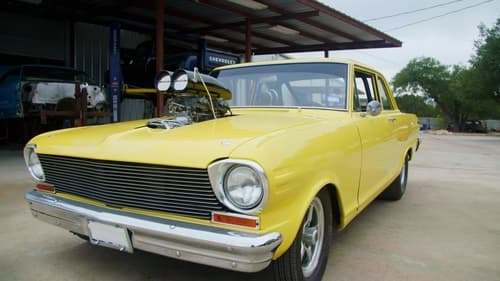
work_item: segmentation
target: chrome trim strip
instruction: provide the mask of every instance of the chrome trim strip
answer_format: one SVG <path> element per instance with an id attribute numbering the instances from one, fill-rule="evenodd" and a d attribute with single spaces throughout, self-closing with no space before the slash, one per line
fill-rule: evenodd
<path id="1" fill-rule="evenodd" d="M 43 221 L 82 235 L 89 236 L 88 221 L 91 220 L 123 227 L 130 231 L 132 243 L 134 248 L 178 259 L 241 272 L 257 272 L 267 267 L 270 263 L 277 247 L 281 244 L 282 238 L 280 233 L 273 232 L 262 235 L 207 226 L 147 216 L 99 207 L 47 194 L 35 190 L 26 194 L 25 198 L 29 203 L 33 215 Z"/>

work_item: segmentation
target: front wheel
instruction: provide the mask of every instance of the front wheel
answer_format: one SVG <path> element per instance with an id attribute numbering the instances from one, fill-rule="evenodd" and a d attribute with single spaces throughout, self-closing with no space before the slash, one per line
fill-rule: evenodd
<path id="1" fill-rule="evenodd" d="M 293 243 L 286 253 L 273 263 L 274 276 L 276 281 L 318 281 L 322 279 L 326 266 L 328 257 L 333 226 L 332 225 L 332 207 L 327 189 L 324 189 L 318 193 L 311 203 L 303 220 L 302 225 L 297 234 Z"/>

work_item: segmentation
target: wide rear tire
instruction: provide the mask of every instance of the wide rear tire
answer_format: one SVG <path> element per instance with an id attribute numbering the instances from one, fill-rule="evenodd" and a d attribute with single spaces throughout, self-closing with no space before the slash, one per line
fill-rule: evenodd
<path id="1" fill-rule="evenodd" d="M 293 243 L 286 253 L 272 264 L 274 276 L 274 280 L 279 281 L 321 281 L 326 267 L 330 246 L 330 242 L 333 230 L 332 215 L 332 206 L 328 191 L 324 189 L 316 195 L 309 207 L 303 220 L 302 225 L 297 234 Z"/>

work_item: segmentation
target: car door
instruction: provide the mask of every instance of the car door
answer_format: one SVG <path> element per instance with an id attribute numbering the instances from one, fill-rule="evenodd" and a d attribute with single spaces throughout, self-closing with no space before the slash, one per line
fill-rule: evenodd
<path id="1" fill-rule="evenodd" d="M 394 144 L 394 128 L 392 119 L 393 117 L 389 111 L 382 110 L 381 114 L 374 116 L 367 114 L 366 109 L 367 104 L 373 100 L 379 100 L 377 93 L 377 76 L 368 70 L 362 69 L 354 69 L 353 106 L 353 119 L 357 126 L 361 140 L 362 146 L 362 161 L 359 188 L 358 191 L 358 203 L 361 209 L 374 199 L 386 184 L 394 165 L 395 156 L 391 155 L 392 147 Z"/>
<path id="2" fill-rule="evenodd" d="M 400 172 L 402 162 L 406 147 L 404 145 L 409 136 L 408 134 L 409 130 L 408 123 L 403 117 L 400 111 L 398 110 L 387 83 L 383 77 L 378 74 L 376 79 L 378 99 L 382 106 L 381 116 L 391 123 L 390 129 L 392 129 L 391 140 L 392 145 L 391 148 L 391 153 L 394 157 L 389 158 L 391 161 L 387 163 L 389 165 L 386 178 L 390 180 Z"/>

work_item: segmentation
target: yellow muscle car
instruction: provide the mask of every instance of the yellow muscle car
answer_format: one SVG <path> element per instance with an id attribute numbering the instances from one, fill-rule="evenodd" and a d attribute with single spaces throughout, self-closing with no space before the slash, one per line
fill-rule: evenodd
<path id="1" fill-rule="evenodd" d="M 166 96 L 165 117 L 106 125 L 75 128 L 45 133 L 30 140 L 25 149 L 25 160 L 31 174 L 37 182 L 36 189 L 26 194 L 32 213 L 36 218 L 63 228 L 95 244 L 131 253 L 139 249 L 178 259 L 244 272 L 256 272 L 272 265 L 276 280 L 321 280 L 327 261 L 332 230 L 343 228 L 373 200 L 378 197 L 396 201 L 403 196 L 407 185 L 408 164 L 419 145 L 418 135 L 419 125 L 415 115 L 400 113 L 385 78 L 378 72 L 354 61 L 332 59 L 308 59 L 232 65 L 215 69 L 210 76 L 184 70 L 161 72 L 157 78 L 157 89 Z"/>

